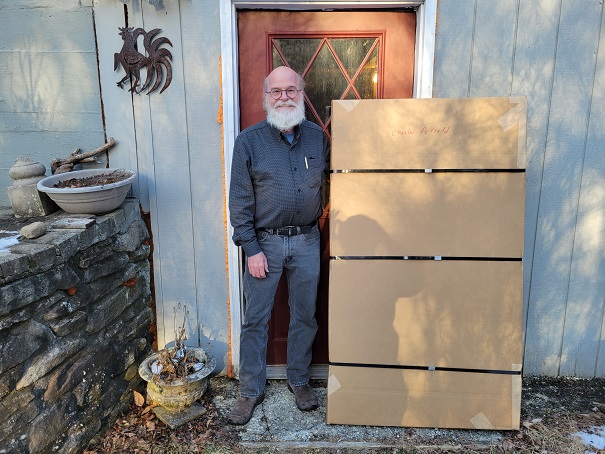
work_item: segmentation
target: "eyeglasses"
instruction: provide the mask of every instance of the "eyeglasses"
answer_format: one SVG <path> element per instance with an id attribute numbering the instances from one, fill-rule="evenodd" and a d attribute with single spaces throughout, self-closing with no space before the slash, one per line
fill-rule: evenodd
<path id="1" fill-rule="evenodd" d="M 284 91 L 289 99 L 294 99 L 297 95 L 298 92 L 303 91 L 295 88 L 296 87 L 289 87 L 286 89 L 280 89 L 274 88 L 267 92 L 264 93 L 269 94 L 270 94 L 273 99 L 277 100 L 281 98 L 282 94 Z"/>

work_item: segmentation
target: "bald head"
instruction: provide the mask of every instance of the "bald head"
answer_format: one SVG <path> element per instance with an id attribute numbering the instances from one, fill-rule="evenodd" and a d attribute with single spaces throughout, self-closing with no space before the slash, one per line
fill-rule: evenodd
<path id="1" fill-rule="evenodd" d="M 264 82 L 263 91 L 266 92 L 273 88 L 283 88 L 293 86 L 302 91 L 304 82 L 301 76 L 289 67 L 281 66 L 276 68 L 266 77 Z"/>

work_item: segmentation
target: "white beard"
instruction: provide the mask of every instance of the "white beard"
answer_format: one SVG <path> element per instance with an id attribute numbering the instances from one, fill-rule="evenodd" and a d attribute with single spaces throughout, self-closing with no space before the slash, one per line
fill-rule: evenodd
<path id="1" fill-rule="evenodd" d="M 297 103 L 292 100 L 284 101 L 278 100 L 272 107 L 267 97 L 265 97 L 263 104 L 264 109 L 267 114 L 267 120 L 270 125 L 281 131 L 288 131 L 292 129 L 297 125 L 301 124 L 305 120 L 304 99 L 301 95 Z M 278 106 L 292 106 L 296 109 L 279 109 Z"/>

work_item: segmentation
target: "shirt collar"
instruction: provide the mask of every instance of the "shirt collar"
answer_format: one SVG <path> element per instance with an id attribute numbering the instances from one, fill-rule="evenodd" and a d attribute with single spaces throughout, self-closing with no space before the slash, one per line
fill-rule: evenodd
<path id="1" fill-rule="evenodd" d="M 271 128 L 274 132 L 280 139 L 287 140 L 285 137 L 285 134 L 284 134 L 276 128 L 267 122 L 267 123 Z M 294 126 L 294 139 L 298 139 L 300 137 L 302 130 L 300 123 L 299 125 Z"/>

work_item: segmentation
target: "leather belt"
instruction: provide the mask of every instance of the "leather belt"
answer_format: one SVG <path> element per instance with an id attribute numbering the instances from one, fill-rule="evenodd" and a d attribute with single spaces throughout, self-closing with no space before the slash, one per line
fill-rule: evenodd
<path id="1" fill-rule="evenodd" d="M 287 236 L 289 237 L 301 234 L 307 233 L 312 230 L 312 228 L 316 225 L 316 221 L 312 222 L 312 223 L 305 226 L 288 226 L 277 228 L 263 228 L 259 230 L 264 231 L 269 233 L 282 236 Z"/>

